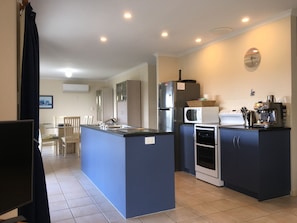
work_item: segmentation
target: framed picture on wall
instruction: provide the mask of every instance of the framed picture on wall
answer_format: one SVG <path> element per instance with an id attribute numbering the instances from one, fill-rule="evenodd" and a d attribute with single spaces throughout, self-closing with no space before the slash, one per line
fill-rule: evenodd
<path id="1" fill-rule="evenodd" d="M 40 95 L 39 100 L 39 108 L 42 109 L 52 109 L 53 107 L 53 96 L 49 95 Z"/>

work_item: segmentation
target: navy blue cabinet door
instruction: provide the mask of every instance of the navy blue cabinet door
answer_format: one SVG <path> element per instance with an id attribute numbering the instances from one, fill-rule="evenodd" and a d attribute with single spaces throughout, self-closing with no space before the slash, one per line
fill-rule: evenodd
<path id="1" fill-rule="evenodd" d="M 221 158 L 222 176 L 225 186 L 229 187 L 236 190 L 257 198 L 259 200 L 264 200 L 286 195 L 290 194 L 290 128 L 269 129 L 265 130 L 254 129 L 220 128 Z"/>
<path id="2" fill-rule="evenodd" d="M 250 131 L 226 129 L 220 129 L 221 146 L 222 180 L 230 184 L 238 186 L 247 190 L 255 194 L 258 190 L 258 176 L 257 171 L 259 167 L 259 150 L 258 133 L 255 131 Z"/>
<path id="3" fill-rule="evenodd" d="M 192 124 L 184 124 L 180 126 L 180 138 L 181 158 L 181 170 L 187 172 L 192 173 L 190 174 L 195 175 L 195 161 L 194 142 L 194 125 Z"/>

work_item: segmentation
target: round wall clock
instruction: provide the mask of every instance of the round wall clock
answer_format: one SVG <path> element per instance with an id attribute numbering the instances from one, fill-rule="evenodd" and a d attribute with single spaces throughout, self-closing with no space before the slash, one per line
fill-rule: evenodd
<path id="1" fill-rule="evenodd" d="M 261 61 L 261 56 L 259 50 L 256 48 L 250 48 L 246 53 L 244 56 L 244 62 L 245 66 L 247 66 L 249 68 L 257 68 L 259 65 Z"/>

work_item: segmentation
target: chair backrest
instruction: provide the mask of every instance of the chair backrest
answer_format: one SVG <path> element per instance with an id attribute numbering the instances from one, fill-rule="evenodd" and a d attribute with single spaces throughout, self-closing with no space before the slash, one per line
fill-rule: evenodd
<path id="1" fill-rule="evenodd" d="M 51 126 L 53 125 L 50 123 L 40 123 L 39 125 L 40 133 L 42 136 L 49 135 L 58 135 L 55 132 L 55 128 Z"/>
<path id="2" fill-rule="evenodd" d="M 74 116 L 72 117 L 64 117 L 64 127 L 63 125 L 64 131 L 64 135 L 66 138 L 69 137 L 80 137 L 80 117 L 78 116 Z"/>

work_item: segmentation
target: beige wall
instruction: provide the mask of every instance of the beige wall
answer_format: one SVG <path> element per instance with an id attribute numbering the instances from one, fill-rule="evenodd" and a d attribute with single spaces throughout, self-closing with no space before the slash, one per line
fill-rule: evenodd
<path id="1" fill-rule="evenodd" d="M 65 83 L 78 84 L 78 82 L 73 82 L 62 80 L 52 80 L 40 79 L 40 95 L 53 95 L 53 109 L 40 109 L 40 123 L 53 123 L 53 116 L 81 116 L 81 121 L 83 124 L 83 115 L 93 115 L 96 123 L 96 91 L 102 87 L 107 87 L 107 83 L 103 82 L 93 81 L 87 81 L 79 82 L 79 84 L 88 84 L 90 88 L 90 92 L 63 92 L 62 86 L 64 82 Z"/>
<path id="2" fill-rule="evenodd" d="M 53 123 L 53 116 L 63 116 L 76 115 L 81 116 L 83 123 L 83 115 L 94 115 L 94 121 L 97 122 L 96 115 L 96 90 L 97 90 L 103 87 L 110 87 L 115 89 L 117 83 L 127 80 L 141 80 L 141 90 L 142 122 L 142 127 L 157 128 L 156 121 L 157 117 L 156 96 L 156 92 L 155 67 L 145 63 L 120 74 L 113 78 L 107 81 L 93 81 L 73 82 L 58 80 L 51 80 L 41 79 L 40 84 L 40 95 L 53 95 L 54 99 L 54 109 L 40 109 L 40 123 Z M 89 92 L 62 92 L 62 83 L 87 84 L 91 87 Z M 111 116 L 116 117 L 116 113 L 115 92 L 114 94 L 115 111 Z"/>
<path id="3" fill-rule="evenodd" d="M 1 32 L 0 53 L 0 75 L 1 79 L 0 84 L 0 103 L 1 107 L 0 116 L 0 120 L 15 120 L 17 117 L 17 12 L 17 8 L 16 1 L 6 0 L 2 0 L 0 10 L 0 28 Z"/>
<path id="4" fill-rule="evenodd" d="M 1 32 L 0 53 L 0 102 L 1 109 L 0 114 L 0 120 L 17 120 L 17 6 L 16 1 L 6 0 L 2 0 L 0 10 L 0 28 Z M 6 219 L 17 215 L 17 210 L 14 210 L 3 215 L 0 215 L 0 219 Z"/>
<path id="5" fill-rule="evenodd" d="M 201 84 L 201 95 L 207 94 L 212 98 L 217 100 L 222 109 L 239 109 L 245 105 L 248 109 L 253 109 L 254 103 L 260 100 L 266 100 L 266 96 L 271 94 L 275 95 L 276 99 L 282 101 L 286 100 L 289 104 L 291 100 L 291 65 L 290 56 L 291 52 L 290 21 L 290 16 L 278 21 L 265 25 L 233 38 L 214 44 L 201 50 L 180 58 L 180 64 L 186 79 L 195 79 Z M 244 65 L 243 58 L 247 50 L 252 47 L 255 47 L 259 49 L 262 58 L 260 66 L 254 71 L 248 71 Z M 252 88 L 255 92 L 255 96 L 249 96 Z"/>
<path id="6" fill-rule="evenodd" d="M 292 30 L 291 34 L 292 40 L 292 52 L 291 57 L 292 65 L 291 63 L 292 71 L 292 81 L 291 86 L 292 90 L 291 111 L 291 127 L 292 125 L 291 132 L 291 167 L 292 193 L 293 195 L 297 195 L 297 138 L 293 136 L 297 136 L 297 98 L 296 100 L 297 94 L 297 17 L 292 17 L 292 22 L 291 26 Z"/>
<path id="7" fill-rule="evenodd" d="M 296 94 L 297 83 L 296 52 L 296 17 L 289 16 L 258 27 L 245 33 L 223 41 L 215 43 L 204 48 L 188 54 L 176 60 L 176 58 L 157 58 L 159 65 L 164 61 L 172 67 L 167 70 L 163 63 L 162 69 L 157 68 L 159 80 L 176 80 L 176 74 L 174 73 L 168 76 L 170 69 L 175 66 L 182 70 L 183 75 L 182 79 L 195 79 L 201 86 L 201 95 L 208 94 L 211 99 L 215 99 L 219 105 L 221 109 L 239 109 L 244 106 L 249 109 L 253 109 L 254 103 L 261 100 L 265 101 L 267 96 L 271 94 L 275 95 L 277 101 L 282 102 L 287 105 L 288 112 L 287 125 L 291 127 L 291 136 L 295 135 L 297 126 L 296 124 L 297 108 L 296 99 L 293 100 Z M 259 48 L 262 58 L 260 66 L 252 72 L 247 70 L 244 65 L 243 60 L 245 52 L 252 47 Z M 296 137 L 291 137 L 291 175 L 292 195 L 297 195 L 297 154 L 297 141 Z M 252 88 L 255 92 L 255 96 L 249 96 Z"/>
<path id="8" fill-rule="evenodd" d="M 156 55 L 157 74 L 157 83 L 160 83 L 168 81 L 177 80 L 179 79 L 179 69 L 181 69 L 178 65 L 178 59 L 177 57 L 173 57 L 158 55 Z"/>

